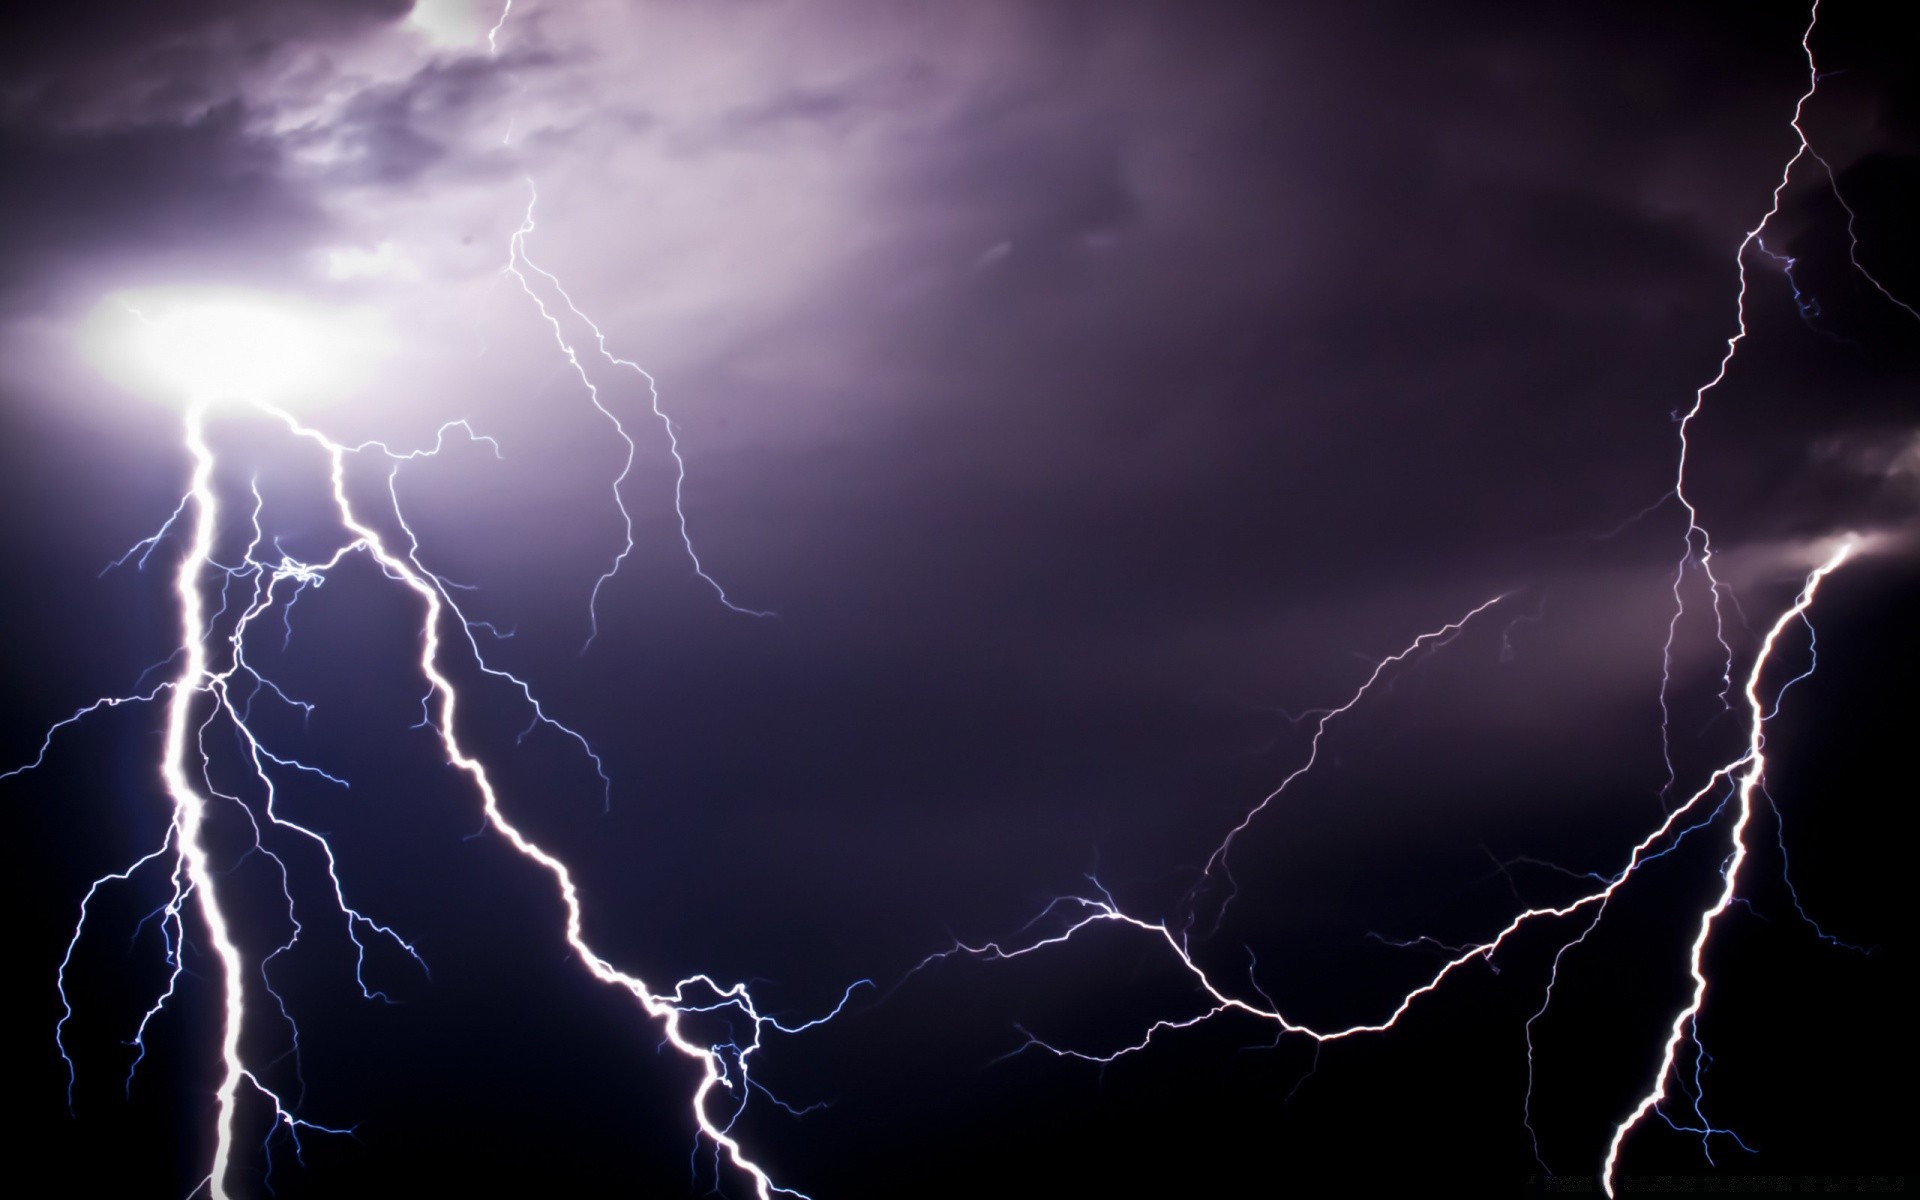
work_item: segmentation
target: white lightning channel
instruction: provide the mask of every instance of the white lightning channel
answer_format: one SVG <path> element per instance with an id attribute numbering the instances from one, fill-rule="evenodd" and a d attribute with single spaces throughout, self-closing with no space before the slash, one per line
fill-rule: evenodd
<path id="1" fill-rule="evenodd" d="M 1737 775 L 1738 815 L 1730 834 L 1730 853 L 1722 868 L 1723 886 L 1716 902 L 1700 915 L 1699 928 L 1688 959 L 1693 985 L 1691 1001 L 1675 1017 L 1651 1088 L 1615 1130 L 1604 1161 L 1602 1179 L 1607 1197 L 1614 1196 L 1614 1177 L 1621 1146 L 1632 1129 L 1664 1099 L 1680 1043 L 1694 1025 L 1705 1003 L 1709 983 L 1702 961 L 1716 923 L 1736 897 L 1740 870 L 1748 854 L 1746 831 L 1754 810 L 1753 798 L 1765 775 L 1765 714 L 1758 690 L 1763 672 L 1782 633 L 1797 620 L 1803 620 L 1822 581 L 1852 555 L 1856 544 L 1848 539 L 1809 575 L 1795 603 L 1779 616 L 1767 634 L 1743 690 L 1751 718 L 1747 750 L 1737 762 L 1722 769 L 1722 774 Z"/>
<path id="2" fill-rule="evenodd" d="M 439 581 L 416 567 L 411 557 L 395 553 L 376 530 L 358 517 L 345 490 L 346 448 L 284 411 L 263 405 L 296 435 L 317 444 L 329 458 L 333 501 L 342 522 L 390 576 L 414 593 L 424 607 L 419 668 L 437 702 L 431 722 L 451 765 L 468 776 L 479 795 L 487 825 L 522 856 L 538 866 L 552 881 L 565 912 L 565 940 L 594 978 L 628 992 L 649 1018 L 660 1022 L 670 1045 L 702 1066 L 702 1077 L 691 1101 L 696 1126 L 751 1183 L 758 1200 L 770 1200 L 772 1194 L 802 1195 L 774 1183 L 768 1173 L 748 1156 L 730 1130 L 732 1121 L 716 1122 L 708 1101 L 717 1087 L 736 1094 L 736 1102 L 745 1102 L 747 1058 L 759 1048 L 766 1028 L 795 1033 L 818 1022 L 788 1028 L 759 1012 L 744 984 L 722 986 L 704 974 L 685 977 L 666 992 L 654 992 L 643 980 L 614 966 L 585 941 L 583 907 L 572 872 L 562 860 L 533 841 L 504 815 L 494 783 L 482 762 L 465 749 L 456 735 L 457 690 L 442 669 L 441 629 L 452 607 Z M 700 1046 L 684 1032 L 681 1021 L 689 1012 L 708 1012 L 729 1008 L 751 1023 L 754 1036 L 744 1045 Z M 860 982 L 849 988 L 829 1017 L 837 1013 Z M 726 1050 L 730 1049 L 739 1077 L 729 1069 Z"/>

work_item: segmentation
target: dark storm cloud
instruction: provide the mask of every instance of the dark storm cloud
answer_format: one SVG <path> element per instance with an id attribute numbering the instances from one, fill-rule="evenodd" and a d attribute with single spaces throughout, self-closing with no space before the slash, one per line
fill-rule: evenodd
<path id="1" fill-rule="evenodd" d="M 161 4 L 124 0 L 82 0 L 72 3 L 37 3 L 18 7 L 8 18 L 8 37 L 0 41 L 0 92 L 8 118 L 47 124 L 134 124 L 185 117 L 230 101 L 248 78 L 282 59 L 288 48 L 329 43 L 394 23 L 411 8 L 410 0 L 294 0 L 290 3 L 257 3 L 250 0 L 190 0 Z"/>
<path id="2" fill-rule="evenodd" d="M 0 251 L 10 266 L 1 302 L 11 309 L 40 306 L 70 313 L 106 291 L 136 283 L 174 280 L 238 282 L 288 275 L 297 236 L 311 231 L 323 221 L 317 207 L 282 179 L 277 148 L 249 131 L 241 104 L 229 102 L 189 120 L 128 129 L 52 131 L 0 126 L 0 156 L 8 165 L 0 181 L 0 201 L 11 216 L 0 228 Z"/>
<path id="3" fill-rule="evenodd" d="M 373 36 L 393 29 L 409 5 L 369 2 L 346 4 L 224 4 L 57 7 L 22 25 L 5 52 L 11 59 L 0 99 L 0 152 L 7 166 L 0 193 L 12 217 L 0 235 L 10 266 L 4 290 L 8 306 L 88 304 L 107 290 L 145 284 L 249 284 L 298 289 L 310 286 L 316 247 L 340 222 L 330 189 L 404 190 L 450 158 L 470 171 L 471 112 L 500 95 L 504 70 L 538 68 L 537 55 L 498 63 L 463 55 L 423 56 L 421 34 L 412 34 L 412 56 L 383 54 Z"/>
<path id="4" fill-rule="evenodd" d="M 302 54 L 392 23 L 408 6 L 384 2 L 260 4 L 204 0 L 182 4 L 52 4 L 9 17 L 9 36 L 0 42 L 0 159 L 6 163 L 0 197 L 11 217 L 0 233 L 0 251 L 8 260 L 7 306 L 88 304 L 105 290 L 146 282 L 253 282 L 290 277 L 305 239 L 324 223 L 318 206 L 288 177 L 281 144 L 260 128 L 260 94 Z"/>
<path id="5" fill-rule="evenodd" d="M 312 182 L 316 184 L 347 184 L 384 189 L 417 186 L 423 176 L 450 161 L 457 168 L 463 166 L 462 156 L 472 154 L 470 116 L 483 103 L 499 99 L 508 86 L 501 72 L 513 69 L 470 57 L 432 62 L 402 81 L 369 87 L 355 95 L 325 127 L 290 135 L 289 142 L 297 146 L 309 140 L 327 149 L 329 159 Z"/>

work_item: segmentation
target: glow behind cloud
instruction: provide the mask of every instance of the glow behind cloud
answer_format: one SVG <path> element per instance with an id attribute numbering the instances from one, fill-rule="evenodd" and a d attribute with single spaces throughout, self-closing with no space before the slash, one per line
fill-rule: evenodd
<path id="1" fill-rule="evenodd" d="M 114 293 L 99 303 L 79 332 L 85 356 L 105 375 L 122 386 L 172 402 L 242 398 L 300 403 L 342 395 L 383 353 L 379 322 L 370 314 L 328 311 L 270 296 L 234 291 L 155 290 Z"/>

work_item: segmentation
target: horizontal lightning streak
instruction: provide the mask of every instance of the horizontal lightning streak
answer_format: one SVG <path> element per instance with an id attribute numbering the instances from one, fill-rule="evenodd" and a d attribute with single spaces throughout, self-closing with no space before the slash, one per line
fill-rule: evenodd
<path id="1" fill-rule="evenodd" d="M 1067 896 L 1056 899 L 1029 924 L 1029 929 L 1058 914 L 1066 914 L 1065 928 L 1012 945 L 961 943 L 923 959 L 909 976 L 957 954 L 990 961 L 1010 961 L 1068 943 L 1090 928 L 1112 925 L 1137 931 L 1162 944 L 1210 1003 L 1195 1015 L 1154 1021 L 1136 1041 L 1104 1054 L 1058 1046 L 1021 1029 L 1026 1042 L 1014 1051 L 1039 1048 L 1059 1057 L 1108 1064 L 1147 1048 L 1161 1034 L 1188 1029 L 1232 1011 L 1276 1026 L 1279 1034 L 1297 1034 L 1321 1045 L 1392 1030 L 1413 1006 L 1461 968 L 1477 960 L 1489 963 L 1523 927 L 1591 911 L 1595 915 L 1577 937 L 1562 945 L 1554 960 L 1585 938 L 1609 901 L 1648 863 L 1667 854 L 1676 840 L 1710 823 L 1713 815 L 1682 825 L 1724 781 L 1734 783 L 1740 811 L 1732 833 L 1734 852 L 1724 872 L 1725 885 L 1719 901 L 1703 915 L 1692 958 L 1695 993 L 1692 1003 L 1676 1016 L 1655 1088 L 1620 1126 L 1605 1162 L 1610 1180 L 1620 1140 L 1661 1099 L 1679 1042 L 1704 1003 L 1706 977 L 1700 962 L 1715 920 L 1731 902 L 1746 851 L 1745 836 L 1755 790 L 1763 773 L 1764 726 L 1768 715 L 1759 698 L 1759 685 L 1783 630 L 1804 619 L 1820 583 L 1853 553 L 1854 542 L 1844 543 L 1809 576 L 1796 602 L 1778 618 L 1762 645 L 1744 687 L 1752 722 L 1747 747 L 1739 757 L 1715 770 L 1707 781 L 1632 848 L 1624 865 L 1599 888 L 1564 904 L 1529 907 L 1517 914 L 1492 936 L 1457 949 L 1426 981 L 1403 994 L 1383 1018 L 1321 1029 L 1292 1019 L 1263 996 L 1264 1005 L 1227 992 L 1195 959 L 1184 937 L 1167 923 L 1127 914 L 1094 879 L 1099 896 Z"/>

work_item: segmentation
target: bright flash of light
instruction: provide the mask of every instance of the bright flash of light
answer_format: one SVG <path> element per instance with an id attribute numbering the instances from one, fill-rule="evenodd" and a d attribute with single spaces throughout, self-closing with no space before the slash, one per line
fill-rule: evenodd
<path id="1" fill-rule="evenodd" d="M 262 399 L 305 405 L 326 404 L 350 392 L 389 351 L 388 338 L 376 316 L 368 312 L 325 309 L 280 297 L 235 290 L 170 288 L 124 291 L 106 297 L 79 326 L 82 354 L 116 384 L 175 404 L 203 400 Z"/>
<path id="2" fill-rule="evenodd" d="M 404 21 L 407 26 L 417 30 L 436 48 L 466 47 L 477 43 L 488 35 L 485 19 L 477 9 L 476 0 L 416 0 Z"/>

